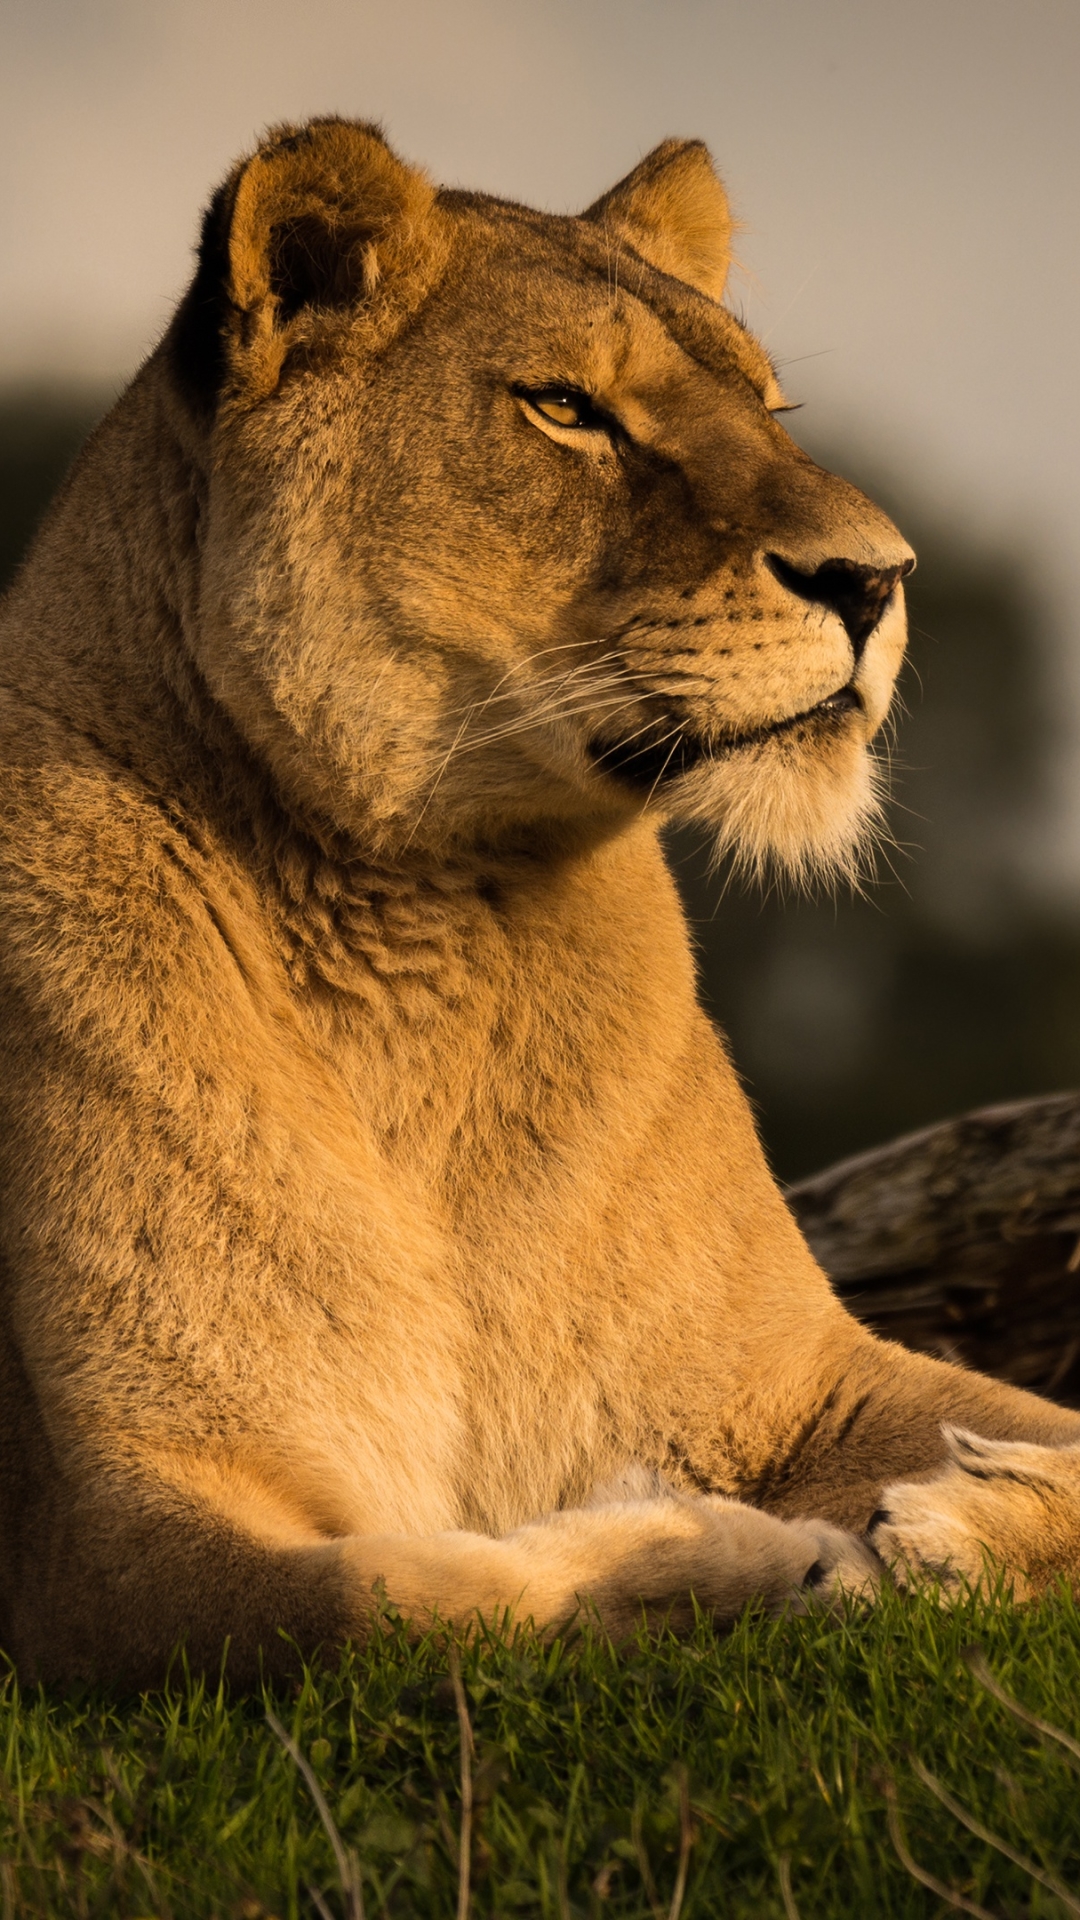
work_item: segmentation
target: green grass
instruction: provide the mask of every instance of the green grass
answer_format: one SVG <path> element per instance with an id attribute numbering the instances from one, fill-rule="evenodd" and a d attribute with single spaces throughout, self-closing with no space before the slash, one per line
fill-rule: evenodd
<path id="1" fill-rule="evenodd" d="M 962 1655 L 975 1642 L 1009 1694 L 1074 1737 L 1080 1734 L 1080 1609 L 1066 1594 L 1023 1609 L 970 1599 L 945 1612 L 929 1597 L 886 1595 L 876 1612 L 770 1621 L 749 1617 L 723 1639 L 701 1626 L 689 1642 L 653 1638 L 617 1654 L 596 1638 L 547 1649 L 527 1636 L 463 1648 L 460 1673 L 475 1744 L 472 1915 L 668 1916 L 682 1852 L 688 1850 L 682 1920 L 697 1916 L 863 1920 L 863 1916 L 927 1916 L 948 1910 L 900 1864 L 886 1821 L 891 1791 L 914 1859 L 968 1899 L 999 1916 L 1077 1913 L 961 1824 L 917 1773 L 921 1766 L 999 1840 L 1080 1895 L 1080 1767 L 1067 1751 L 1041 1738 L 982 1687 Z M 10 1678 L 0 1700 L 0 1912 L 5 1920 L 41 1915 L 287 1917 L 348 1910 L 333 1851 L 305 1779 L 264 1716 L 275 1711 L 315 1773 L 345 1846 L 359 1857 L 366 1916 L 455 1916 L 462 1786 L 459 1719 L 445 1644 L 412 1645 L 394 1624 L 370 1646 L 294 1686 L 246 1696 L 180 1677 L 167 1690 L 128 1701 L 98 1690 L 21 1694 Z"/>

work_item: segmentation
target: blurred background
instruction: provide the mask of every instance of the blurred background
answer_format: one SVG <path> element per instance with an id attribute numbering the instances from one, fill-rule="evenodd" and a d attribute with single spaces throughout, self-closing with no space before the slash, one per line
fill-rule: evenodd
<path id="1" fill-rule="evenodd" d="M 897 845 L 864 897 L 808 902 L 749 896 L 709 871 L 704 848 L 675 836 L 670 854 L 694 921 L 705 1001 L 727 1029 L 777 1170 L 785 1178 L 974 1104 L 1080 1085 L 1080 398 L 1074 333 L 1080 301 L 1080 7 L 1064 0 L 376 0 L 0 0 L 4 188 L 0 202 L 0 564 L 7 579 L 77 444 L 161 332 L 187 276 L 200 207 L 226 166 L 266 123 L 328 110 L 381 119 L 397 147 L 441 178 L 565 211 L 584 205 L 668 133 L 708 139 L 743 225 L 731 300 L 765 338 L 803 412 L 791 417 L 796 437 L 887 505 L 921 553 L 910 596 L 913 635 L 895 744 L 891 826 Z"/>

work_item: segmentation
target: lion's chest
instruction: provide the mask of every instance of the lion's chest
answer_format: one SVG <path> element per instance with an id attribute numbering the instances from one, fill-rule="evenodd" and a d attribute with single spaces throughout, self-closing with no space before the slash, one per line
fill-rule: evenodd
<path id="1" fill-rule="evenodd" d="M 595 1460 L 614 1409 L 648 1370 L 679 1363 L 664 1300 L 688 1303 L 716 1248 L 718 1215 L 708 1196 L 717 1148 L 700 1116 L 723 1105 L 720 1053 L 697 1012 L 685 931 L 659 858 L 643 868 L 617 849 L 518 893 L 456 901 L 424 922 L 423 949 L 385 942 L 378 968 L 370 964 L 378 929 L 367 927 L 363 965 L 353 980 L 308 996 L 309 1028 L 349 1110 L 375 1144 L 406 1238 L 423 1219 L 426 1244 L 439 1249 L 430 1284 L 450 1313 L 468 1478 L 486 1522 L 500 1512 L 502 1460 L 519 1491 L 527 1457 L 547 1478 L 533 1490 L 538 1511 L 574 1483 L 575 1461 Z M 401 1334 L 424 1345 L 424 1311 Z"/>
<path id="2" fill-rule="evenodd" d="M 598 1176 L 605 1161 L 623 1162 L 662 1102 L 695 1015 L 692 973 L 684 927 L 663 869 L 605 847 L 600 855 L 551 867 L 501 886 L 370 896 L 356 906 L 347 934 L 301 985 L 306 1017 L 354 1112 L 375 1135 L 388 1159 L 424 1191 L 446 1224 L 469 1232 L 483 1212 Z"/>

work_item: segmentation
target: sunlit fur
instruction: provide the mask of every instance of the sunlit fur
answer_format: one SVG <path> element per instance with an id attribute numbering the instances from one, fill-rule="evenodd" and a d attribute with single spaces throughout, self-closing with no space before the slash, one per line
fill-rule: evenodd
<path id="1" fill-rule="evenodd" d="M 929 1522 L 910 1489 L 944 1470 L 928 1554 L 972 1566 L 972 1534 L 1035 1579 L 1080 1574 L 1080 1503 L 1061 1455 L 1050 1529 L 1036 1500 L 996 1499 L 945 1447 L 942 1420 L 1047 1450 L 1080 1439 L 1079 1419 L 1028 1395 L 874 1339 L 840 1308 L 769 1175 L 733 1064 L 698 1004 L 688 932 L 658 840 L 664 816 L 701 818 L 749 865 L 847 868 L 874 812 L 867 746 L 882 724 L 903 646 L 904 540 L 872 503 L 801 454 L 769 411 L 782 399 L 764 353 L 720 304 L 732 220 L 703 146 L 670 141 L 576 220 L 434 189 L 369 127 L 326 120 L 275 134 L 234 169 L 209 210 L 196 278 L 164 340 L 82 453 L 0 615 L 0 1645 L 27 1678 L 156 1682 L 182 1639 L 192 1661 L 251 1679 L 370 1631 L 387 1603 L 417 1624 L 524 1618 L 567 1632 L 585 1609 L 614 1635 L 703 1608 L 722 1626 L 752 1597 L 776 1611 L 876 1587 L 883 1566 L 861 1535 L 898 1480 L 885 1557 L 917 1563 Z M 556 381 L 580 390 L 604 421 L 581 436 L 550 423 L 528 396 Z M 840 566 L 880 588 L 866 620 L 820 590 L 819 569 Z"/>
<path id="2" fill-rule="evenodd" d="M 720 758 L 690 773 L 681 784 L 675 805 L 676 818 L 711 830 L 715 837 L 714 864 L 732 858 L 737 874 L 754 884 L 764 884 L 772 874 L 803 890 L 840 883 L 859 888 L 871 868 L 873 851 L 883 837 L 887 784 L 884 760 L 866 741 L 884 718 L 903 645 L 902 608 L 886 614 L 868 660 L 864 655 L 862 689 L 870 721 L 865 730 L 856 724 L 838 734 L 808 720 L 797 736 L 743 751 L 731 759 Z"/>
<path id="3" fill-rule="evenodd" d="M 678 804 L 678 818 L 714 831 L 716 864 L 732 855 L 738 872 L 753 883 L 765 882 L 773 869 L 800 888 L 841 881 L 858 885 L 875 831 L 883 822 L 882 785 L 877 765 L 857 738 L 823 742 L 812 755 L 795 743 L 789 747 L 765 746 L 743 750 L 735 764 L 720 762 L 688 774 Z"/>
<path id="4" fill-rule="evenodd" d="M 945 1426 L 948 1465 L 937 1478 L 887 1487 L 874 1536 L 877 1548 L 903 1583 L 928 1577 L 941 1584 L 945 1595 L 964 1585 L 992 1584 L 1001 1564 L 1009 1570 L 1009 1585 L 1018 1600 L 1033 1596 L 1071 1562 L 1076 1550 L 1078 1512 L 1080 1508 L 1080 1444 L 1050 1449 L 1023 1442 L 986 1440 L 959 1427 Z"/>

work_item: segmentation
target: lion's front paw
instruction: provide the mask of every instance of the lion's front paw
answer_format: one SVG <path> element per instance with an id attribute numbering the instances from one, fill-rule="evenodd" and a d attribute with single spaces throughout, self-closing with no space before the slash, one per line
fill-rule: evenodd
<path id="1" fill-rule="evenodd" d="M 799 1598 L 837 1607 L 845 1594 L 871 1600 L 880 1586 L 883 1570 L 879 1557 L 863 1540 L 823 1520 L 808 1519 L 788 1523 L 813 1543 L 814 1559 L 800 1582 Z"/>
<path id="2" fill-rule="evenodd" d="M 894 1483 L 884 1490 L 881 1509 L 867 1532 L 871 1545 L 904 1585 L 925 1577 L 936 1579 L 948 1593 L 967 1582 L 975 1587 L 993 1574 L 993 1565 L 1005 1567 L 1016 1598 L 1026 1598 L 1062 1573 L 1080 1582 L 1080 1446 L 1058 1447 L 985 1440 L 962 1429 L 944 1427 L 949 1462 L 937 1477 L 920 1483 Z"/>

